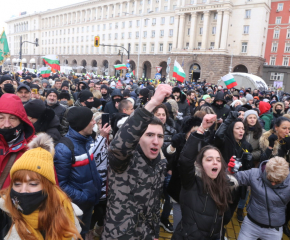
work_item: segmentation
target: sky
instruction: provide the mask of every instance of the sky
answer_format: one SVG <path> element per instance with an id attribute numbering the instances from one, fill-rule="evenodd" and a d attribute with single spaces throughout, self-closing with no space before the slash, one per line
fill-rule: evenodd
<path id="1" fill-rule="evenodd" d="M 2 30 L 4 26 L 6 30 L 7 28 L 5 21 L 9 19 L 14 15 L 15 16 L 19 16 L 20 13 L 26 11 L 28 15 L 35 12 L 39 12 L 64 6 L 85 1 L 86 0 L 6 0 L 1 4 L 0 25 L 0 33 Z"/>

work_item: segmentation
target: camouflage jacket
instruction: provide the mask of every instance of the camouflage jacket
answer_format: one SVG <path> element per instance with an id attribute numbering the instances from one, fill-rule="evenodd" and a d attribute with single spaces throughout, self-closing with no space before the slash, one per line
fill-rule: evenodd
<path id="1" fill-rule="evenodd" d="M 155 238 L 159 238 L 160 198 L 162 192 L 166 169 L 166 159 L 160 155 L 155 159 L 151 161 L 146 158 L 138 144 L 139 140 L 147 128 L 153 118 L 153 114 L 149 112 L 144 108 L 138 108 L 122 126 L 116 135 L 109 148 L 108 186 L 108 203 L 104 231 L 101 239 L 106 240 L 120 239 L 129 240 L 151 240 Z"/>

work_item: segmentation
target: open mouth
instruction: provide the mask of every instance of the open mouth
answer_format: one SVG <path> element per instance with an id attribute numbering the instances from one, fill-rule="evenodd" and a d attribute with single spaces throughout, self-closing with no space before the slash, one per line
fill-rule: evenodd
<path id="1" fill-rule="evenodd" d="M 158 149 L 156 148 L 150 148 L 150 152 L 153 154 L 157 154 L 158 153 Z"/>
<path id="2" fill-rule="evenodd" d="M 216 173 L 218 170 L 218 168 L 214 168 L 213 167 L 212 172 Z"/>

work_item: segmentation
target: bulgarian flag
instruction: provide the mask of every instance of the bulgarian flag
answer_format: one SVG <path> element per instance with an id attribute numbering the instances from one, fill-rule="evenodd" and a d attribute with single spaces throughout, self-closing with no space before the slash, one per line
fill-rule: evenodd
<path id="1" fill-rule="evenodd" d="M 53 55 L 47 55 L 43 57 L 42 57 L 45 63 L 46 64 L 47 64 L 52 68 L 56 70 L 60 71 L 60 63 L 58 57 L 59 56 Z"/>
<path id="2" fill-rule="evenodd" d="M 39 69 L 41 71 L 40 75 L 41 74 L 43 78 L 48 78 L 50 76 L 51 70 L 51 69 L 47 67 L 43 67 Z"/>
<path id="3" fill-rule="evenodd" d="M 124 64 L 117 64 L 119 65 L 114 65 L 114 66 L 116 70 L 127 69 L 126 65 Z"/>
<path id="4" fill-rule="evenodd" d="M 178 62 L 175 59 L 173 73 L 173 77 L 176 78 L 177 81 L 182 82 L 183 82 L 186 76 L 185 72 L 184 71 Z"/>
<path id="5" fill-rule="evenodd" d="M 230 89 L 236 86 L 237 86 L 237 82 L 235 80 L 233 75 L 232 74 L 228 74 L 224 76 L 223 75 L 222 79 L 224 82 L 228 90 L 229 89 Z"/>

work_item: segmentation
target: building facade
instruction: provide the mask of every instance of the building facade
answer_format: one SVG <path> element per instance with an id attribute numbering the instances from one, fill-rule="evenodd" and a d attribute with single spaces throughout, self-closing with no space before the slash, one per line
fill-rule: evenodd
<path id="1" fill-rule="evenodd" d="M 270 0 L 126 0 L 93 0 L 79 3 L 60 8 L 14 18 L 7 21 L 8 27 L 7 37 L 10 45 L 11 55 L 10 62 L 15 65 L 19 60 L 20 35 L 24 41 L 33 41 L 38 37 L 40 47 L 27 43 L 23 44 L 22 62 L 30 66 L 34 65 L 38 67 L 42 65 L 41 56 L 48 54 L 57 54 L 62 65 L 67 65 L 78 71 L 93 70 L 101 74 L 116 75 L 113 65 L 127 62 L 127 52 L 117 46 L 121 46 L 127 49 L 130 43 L 130 62 L 131 70 L 135 70 L 137 77 L 153 78 L 156 72 L 156 66 L 162 66 L 161 74 L 165 76 L 169 56 L 171 58 L 170 71 L 169 75 L 172 76 L 174 59 L 183 64 L 188 77 L 191 73 L 195 79 L 202 77 L 214 82 L 231 70 L 252 73 L 261 76 L 264 62 L 264 57 L 270 8 Z M 100 43 L 113 46 L 101 46 L 97 48 L 93 46 L 94 36 L 100 36 Z"/>

